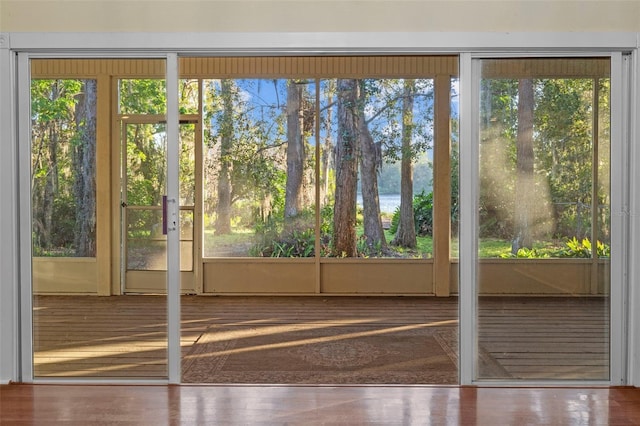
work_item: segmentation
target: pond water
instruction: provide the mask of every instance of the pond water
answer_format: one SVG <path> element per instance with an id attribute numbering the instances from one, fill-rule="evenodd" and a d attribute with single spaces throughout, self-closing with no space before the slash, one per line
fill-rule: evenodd
<path id="1" fill-rule="evenodd" d="M 393 214 L 395 210 L 400 204 L 400 198 L 401 198 L 400 194 L 379 194 L 380 208 L 382 213 L 386 213 Z M 358 193 L 357 198 L 357 203 L 360 208 L 362 207 L 362 195 Z"/>

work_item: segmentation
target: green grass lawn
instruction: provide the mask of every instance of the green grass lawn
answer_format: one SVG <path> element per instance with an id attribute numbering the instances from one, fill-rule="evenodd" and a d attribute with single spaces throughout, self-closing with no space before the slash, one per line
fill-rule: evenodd
<path id="1" fill-rule="evenodd" d="M 231 234 L 216 236 L 212 230 L 205 230 L 204 253 L 205 257 L 225 256 L 232 252 L 237 256 L 246 251 L 244 256 L 248 256 L 248 250 L 254 243 L 254 231 L 250 229 L 236 229 Z M 500 258 L 511 253 L 511 242 L 507 240 L 484 238 L 479 241 L 479 258 Z M 433 239 L 429 236 L 422 236 L 417 238 L 417 248 L 411 250 L 389 245 L 389 249 L 396 253 L 394 257 L 419 258 L 431 258 L 433 254 Z M 541 243 L 534 243 L 534 248 L 541 253 L 549 253 L 564 247 L 564 242 L 549 242 Z M 451 258 L 457 258 L 459 254 L 458 238 L 451 238 Z M 394 236 L 387 229 L 384 234 L 388 243 L 392 242 Z M 357 227 L 357 233 L 360 237 L 363 233 L 363 227 Z"/>

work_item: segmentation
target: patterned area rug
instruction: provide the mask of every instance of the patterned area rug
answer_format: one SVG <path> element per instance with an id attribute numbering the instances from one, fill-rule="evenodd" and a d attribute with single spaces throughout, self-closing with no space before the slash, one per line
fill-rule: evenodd
<path id="1" fill-rule="evenodd" d="M 457 329 L 444 327 L 428 327 L 420 324 L 406 325 L 382 325 L 350 326 L 323 324 L 311 325 L 226 326 L 210 326 L 200 337 L 183 358 L 183 383 L 323 384 L 457 384 Z"/>

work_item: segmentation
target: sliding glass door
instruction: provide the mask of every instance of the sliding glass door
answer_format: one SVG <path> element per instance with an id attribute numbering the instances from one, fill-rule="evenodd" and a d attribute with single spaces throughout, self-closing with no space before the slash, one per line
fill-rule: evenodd
<path id="1" fill-rule="evenodd" d="M 305 369 L 310 362 L 320 369 L 327 356 L 337 369 L 335 356 L 370 346 L 348 343 L 347 337 L 364 337 L 369 344 L 391 330 L 401 332 L 401 340 L 418 345 L 417 356 L 406 361 L 404 349 L 395 350 L 403 366 L 416 366 L 421 373 L 441 362 L 435 373 L 441 383 L 574 381 L 618 384 L 621 379 L 623 252 L 624 145 L 621 138 L 623 56 L 477 59 L 463 54 L 458 78 L 458 57 L 416 57 L 401 74 L 394 71 L 395 58 L 332 58 L 332 72 L 308 75 L 306 57 L 298 60 L 299 69 L 280 71 L 269 58 L 188 58 L 169 53 L 165 59 L 55 59 L 20 57 L 20 66 L 21 124 L 21 185 L 30 189 L 22 196 L 20 209 L 30 224 L 21 228 L 24 285 L 23 300 L 24 365 L 29 369 L 26 379 L 86 378 L 181 381 L 222 383 L 217 367 L 203 380 L 198 363 L 208 357 L 226 361 L 230 355 L 254 350 L 224 346 L 256 341 L 268 347 L 268 333 L 255 332 L 258 321 L 287 338 L 291 325 L 303 338 L 277 343 Z M 249 340 L 221 332 L 207 295 L 250 296 L 368 295 L 411 298 L 419 315 L 415 322 L 403 322 L 406 308 L 373 309 L 364 316 L 318 326 L 311 310 L 309 321 L 250 316 L 241 307 L 238 317 Z M 346 331 L 342 336 L 307 337 L 316 329 Z M 386 189 L 396 194 L 393 212 L 383 211 Z M 345 71 L 345 65 L 366 64 L 367 72 Z M 217 352 L 194 343 L 224 343 Z M 408 372 L 402 382 L 428 383 Z M 417 246 L 403 246 L 403 228 Z M 240 65 L 246 67 L 236 75 L 222 70 Z M 358 351 L 366 359 L 379 349 Z M 403 225 L 403 205 L 410 220 Z M 354 332 L 366 323 L 372 330 Z M 338 383 L 335 375 L 323 383 Z M 393 383 L 386 377 L 373 383 Z M 238 360 L 239 372 L 248 364 Z"/>
<path id="2" fill-rule="evenodd" d="M 466 267 L 472 272 L 473 316 L 470 331 L 474 381 L 575 381 L 608 382 L 613 376 L 611 369 L 614 358 L 611 315 L 612 300 L 618 300 L 619 290 L 612 283 L 612 260 L 616 254 L 616 229 L 612 217 L 616 194 L 612 194 L 612 144 L 616 143 L 612 107 L 617 101 L 612 86 L 612 61 L 610 57 L 573 58 L 476 59 L 474 63 L 473 119 L 475 123 L 471 145 L 475 173 L 472 177 L 476 206 L 470 218 L 475 222 L 475 234 L 464 242 L 472 245 L 476 266 Z"/>
<path id="3" fill-rule="evenodd" d="M 167 335 L 166 257 L 156 256 L 155 246 L 139 243 L 162 235 L 162 209 L 155 207 L 166 193 L 168 142 L 165 129 L 167 102 L 164 60 L 77 60 L 33 59 L 29 61 L 30 137 L 27 142 L 30 174 L 30 208 L 24 215 L 31 218 L 31 230 L 28 244 L 31 249 L 31 275 L 32 372 L 34 379 L 166 379 L 168 375 L 167 352 L 168 339 Z M 122 262 L 125 266 L 155 258 L 154 268 L 164 270 L 161 276 L 146 281 L 155 294 L 122 296 L 126 281 L 121 281 L 119 235 L 123 232 L 129 253 Z M 126 209 L 136 201 L 153 206 L 148 208 Z M 126 172 L 121 176 L 113 171 L 121 164 L 127 164 Z M 146 79 L 117 79 L 119 73 L 129 77 L 143 75 Z M 142 114 L 153 114 L 154 120 L 135 120 Z M 120 143 L 120 134 L 130 143 Z"/>

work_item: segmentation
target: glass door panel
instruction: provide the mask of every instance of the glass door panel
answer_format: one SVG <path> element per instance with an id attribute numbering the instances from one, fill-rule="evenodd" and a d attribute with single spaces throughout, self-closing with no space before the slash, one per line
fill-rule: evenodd
<path id="1" fill-rule="evenodd" d="M 166 239 L 163 230 L 163 196 L 166 192 L 164 176 L 166 168 L 166 134 L 163 124 L 125 123 L 123 127 L 124 143 L 125 183 L 124 197 L 122 203 L 124 209 L 123 214 L 126 225 L 126 260 L 127 270 L 166 270 Z"/>
<path id="2" fill-rule="evenodd" d="M 609 257 L 610 235 L 609 231 L 610 61 L 602 58 L 581 59 L 496 59 L 481 61 L 479 116 L 479 196 L 476 378 L 507 380 L 609 380 Z"/>
<path id="3" fill-rule="evenodd" d="M 145 69 L 154 74 L 163 73 L 166 66 L 163 60 L 115 60 L 109 61 L 44 59 L 31 61 L 31 162 L 33 310 L 33 377 L 38 378 L 107 378 L 142 379 L 167 377 L 167 305 L 165 296 L 120 296 L 117 251 L 119 247 L 116 237 L 121 226 L 127 230 L 130 246 L 137 247 L 125 259 L 130 267 L 153 269 L 162 263 L 151 236 L 159 216 L 154 203 L 141 200 L 139 209 L 133 209 L 122 223 L 118 211 L 120 201 L 118 184 L 113 187 L 111 176 L 119 176 L 120 163 L 118 154 L 120 133 L 112 134 L 111 116 L 121 121 L 120 112 L 134 113 L 151 105 L 160 108 L 156 113 L 164 115 L 164 80 L 155 80 L 119 82 L 120 97 L 112 97 L 111 79 L 100 77 L 94 79 L 72 78 L 94 72 L 86 70 L 101 67 L 102 72 L 118 69 L 124 62 L 131 71 Z M 163 170 L 155 168 L 142 178 L 142 172 L 128 176 L 139 186 L 128 188 L 126 197 L 133 199 L 166 178 Z M 146 140 L 153 144 L 153 161 L 160 164 L 167 160 L 165 150 L 158 137 Z M 49 78 L 49 73 L 63 68 L 69 78 Z M 125 129 L 133 132 L 147 130 L 144 125 Z M 147 240 L 141 238 L 143 229 L 150 231 Z M 143 155 L 138 155 L 139 164 L 144 166 Z"/>
<path id="4" fill-rule="evenodd" d="M 123 293 L 166 293 L 167 247 L 164 196 L 166 192 L 166 157 L 167 137 L 163 117 L 148 115 L 128 115 L 122 121 L 123 155 L 123 188 L 121 205 L 124 226 L 123 275 Z M 195 133 L 196 125 L 184 119 L 180 125 L 180 216 L 181 276 L 183 291 L 193 291 L 195 283 L 193 275 L 194 266 L 193 257 L 194 232 L 193 227 L 195 187 L 194 166 Z"/>

